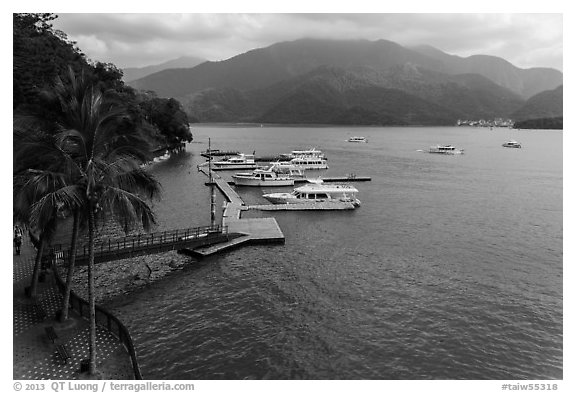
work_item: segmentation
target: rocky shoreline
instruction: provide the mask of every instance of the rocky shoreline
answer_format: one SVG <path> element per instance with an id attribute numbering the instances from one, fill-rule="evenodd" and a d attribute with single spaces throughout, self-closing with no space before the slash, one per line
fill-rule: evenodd
<path id="1" fill-rule="evenodd" d="M 178 254 L 175 250 L 162 253 L 147 255 L 95 264 L 95 275 L 94 273 L 96 303 L 102 305 L 111 302 L 116 298 L 143 288 L 162 279 L 171 273 L 182 269 L 191 260 L 189 256 Z M 72 290 L 84 299 L 88 300 L 87 279 L 87 266 L 77 266 L 74 272 Z M 64 281 L 67 274 L 66 267 L 58 264 L 58 272 Z"/>

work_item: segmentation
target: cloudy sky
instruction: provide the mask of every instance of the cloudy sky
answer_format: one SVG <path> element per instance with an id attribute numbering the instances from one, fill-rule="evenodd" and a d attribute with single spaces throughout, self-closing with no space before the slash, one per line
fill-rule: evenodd
<path id="1" fill-rule="evenodd" d="M 463 56 L 475 54 L 487 54 L 502 57 L 521 68 L 538 67 L 550 67 L 563 70 L 563 17 L 561 13 L 499 14 L 449 14 L 429 13 L 423 14 L 361 13 L 226 13 L 182 14 L 148 13 L 144 14 L 100 13 L 57 13 L 59 17 L 54 23 L 54 27 L 66 33 L 91 60 L 111 62 L 120 67 L 138 67 L 160 63 L 186 55 L 199 57 L 209 60 L 223 60 L 255 48 L 264 47 L 274 43 L 308 37 L 316 38 L 390 40 L 405 46 L 423 44 L 431 45 L 448 53 Z"/>

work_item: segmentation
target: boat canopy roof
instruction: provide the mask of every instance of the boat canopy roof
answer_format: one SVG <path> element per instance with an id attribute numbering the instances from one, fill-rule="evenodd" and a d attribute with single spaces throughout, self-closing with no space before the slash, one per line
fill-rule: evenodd
<path id="1" fill-rule="evenodd" d="M 304 154 L 318 154 L 322 153 L 319 149 L 318 151 L 315 147 L 313 148 L 312 148 L 304 150 L 294 150 L 290 153 L 293 154 L 297 155 Z"/>

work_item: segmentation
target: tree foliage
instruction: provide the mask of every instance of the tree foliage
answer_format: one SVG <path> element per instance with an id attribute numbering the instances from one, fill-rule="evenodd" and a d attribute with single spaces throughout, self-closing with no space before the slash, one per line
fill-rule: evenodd
<path id="1" fill-rule="evenodd" d="M 163 98 L 153 97 L 142 102 L 140 106 L 145 114 L 146 120 L 157 127 L 162 135 L 166 138 L 168 145 L 173 145 L 183 141 L 192 142 L 192 135 L 188 126 L 188 118 L 181 105 L 178 101 L 172 98 L 167 99 Z"/>
<path id="2" fill-rule="evenodd" d="M 563 129 L 563 117 L 554 117 L 552 118 L 545 118 L 533 119 L 517 122 L 515 123 L 514 128 L 519 129 Z"/>
<path id="3" fill-rule="evenodd" d="M 19 14 L 14 13 L 13 18 L 13 104 L 15 109 L 22 107 L 36 104 L 39 92 L 50 85 L 58 75 L 62 74 L 70 65 L 77 72 L 88 66 L 85 56 L 79 49 L 74 47 L 74 43 L 68 40 L 63 32 L 53 30 L 51 22 L 58 17 L 49 13 L 35 14 L 31 13 Z"/>
<path id="4" fill-rule="evenodd" d="M 61 107 L 45 97 L 45 92 L 51 90 L 57 78 L 67 74 L 70 67 L 75 75 L 82 75 L 85 80 L 97 89 L 107 92 L 107 99 L 112 102 L 121 103 L 128 115 L 123 120 L 122 129 L 140 133 L 150 144 L 150 150 L 155 150 L 160 145 L 168 146 L 193 140 L 188 127 L 188 119 L 179 102 L 173 99 L 161 99 L 151 95 L 138 93 L 122 81 L 123 71 L 111 63 L 90 62 L 76 45 L 69 40 L 65 33 L 54 29 L 51 23 L 58 16 L 47 13 L 13 13 L 13 51 L 14 57 L 13 80 L 13 107 L 15 115 L 32 114 L 38 118 L 46 118 L 46 125 L 57 123 L 62 116 Z"/>

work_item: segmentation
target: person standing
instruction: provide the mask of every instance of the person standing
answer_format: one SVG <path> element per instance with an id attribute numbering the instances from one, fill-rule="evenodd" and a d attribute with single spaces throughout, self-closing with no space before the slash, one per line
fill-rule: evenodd
<path id="1" fill-rule="evenodd" d="M 14 229 L 14 242 L 17 256 L 18 255 L 20 255 L 21 251 L 22 240 L 23 232 L 20 226 L 16 225 Z"/>

